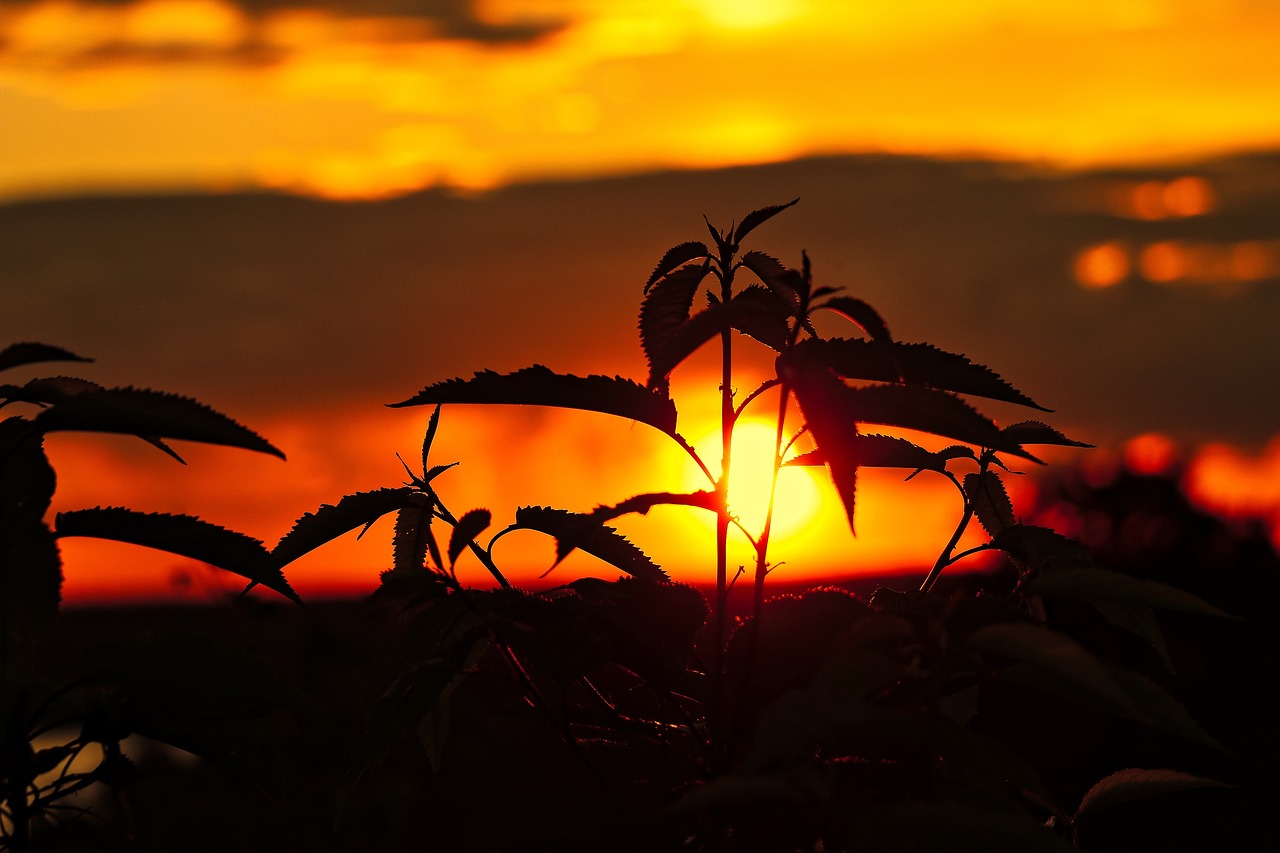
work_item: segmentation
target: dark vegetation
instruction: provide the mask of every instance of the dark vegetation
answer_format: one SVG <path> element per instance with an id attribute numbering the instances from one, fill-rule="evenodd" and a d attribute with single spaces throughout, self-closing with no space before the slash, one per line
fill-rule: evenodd
<path id="1" fill-rule="evenodd" d="M 423 446 L 401 485 L 347 496 L 303 516 L 275 548 L 193 518 L 98 507 L 45 518 L 56 481 L 41 446 L 46 432 L 80 430 L 134 434 L 171 454 L 170 438 L 280 453 L 257 434 L 190 399 L 57 377 L 0 387 L 0 399 L 38 408 L 0 423 L 0 612 L 3 628 L 0 750 L 4 840 L 11 849 L 329 849 L 793 851 L 1263 849 L 1269 828 L 1260 815 L 1276 757 L 1267 675 L 1273 645 L 1257 619 L 1276 584 L 1276 558 L 1262 539 L 1194 513 L 1167 481 L 1125 477 L 1102 489 L 1062 477 L 1057 495 L 1125 530 L 1163 530 L 1084 546 L 1016 517 L 1002 483 L 1011 465 L 1034 464 L 1037 445 L 1081 446 L 1037 419 L 999 427 L 960 398 L 965 394 L 1046 411 L 986 367 L 928 345 L 896 341 L 871 305 L 815 280 L 806 256 L 797 270 L 739 243 L 788 205 L 773 206 L 668 251 L 645 283 L 639 333 L 650 371 L 646 381 L 562 375 L 542 367 L 431 384 L 396 406 L 432 406 Z M 770 407 L 778 430 L 774 463 L 826 466 L 853 527 L 858 469 L 882 466 L 952 481 L 963 508 L 956 529 L 917 590 L 878 589 L 864 598 L 839 587 L 788 591 L 771 581 L 770 528 L 742 530 L 727 500 L 734 422 L 750 408 Z M 443 487 L 453 463 L 430 455 L 443 404 L 544 404 L 624 417 L 661 431 L 686 450 L 708 475 L 705 491 L 633 495 L 587 512 L 523 506 L 512 525 L 489 536 L 490 512 L 451 510 Z M 284 573 L 294 559 L 393 514 L 394 544 L 378 592 L 360 606 L 303 606 L 243 596 L 224 610 L 164 616 L 58 615 L 59 537 L 91 536 L 155 547 L 206 562 L 298 603 Z M 676 582 L 608 523 L 662 504 L 716 516 L 717 582 L 707 593 Z M 515 528 L 554 536 L 559 559 L 579 548 L 622 570 L 618 581 L 586 577 L 537 593 L 511 588 L 493 556 L 493 542 Z M 721 347 L 722 460 L 701 461 L 681 435 L 666 379 L 688 356 L 708 343 Z M 746 344 L 773 350 L 777 375 L 756 389 L 735 394 L 733 349 Z M 0 369 L 78 357 L 53 346 L 20 343 L 0 352 Z M 999 552 L 1005 568 L 986 576 L 945 571 L 978 552 Z M 453 570 L 459 559 L 478 560 L 494 578 L 489 590 L 460 585 Z M 745 535 L 757 559 L 736 573 L 726 558 L 729 535 Z M 821 336 L 812 321 L 818 312 L 843 315 L 854 338 Z M 905 428 L 937 438 L 937 451 L 866 427 Z M 989 540 L 965 552 L 956 543 L 973 523 Z M 793 456 L 791 444 L 806 431 L 817 449 Z"/>

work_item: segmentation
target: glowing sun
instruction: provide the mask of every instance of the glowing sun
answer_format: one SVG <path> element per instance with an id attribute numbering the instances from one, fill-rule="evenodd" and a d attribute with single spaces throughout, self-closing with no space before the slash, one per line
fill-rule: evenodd
<path id="1" fill-rule="evenodd" d="M 774 427 L 766 422 L 746 420 L 739 423 L 734 431 L 729 496 L 730 509 L 753 535 L 758 534 L 763 526 L 768 504 L 775 436 Z M 821 493 L 810 469 L 801 467 L 783 467 L 778 478 L 772 533 L 774 540 L 796 534 L 812 521 L 821 504 Z M 717 429 L 693 444 L 699 455 L 714 472 L 716 460 L 720 458 L 720 435 Z M 685 486 L 691 490 L 709 488 L 705 476 L 695 471 L 688 476 Z"/>

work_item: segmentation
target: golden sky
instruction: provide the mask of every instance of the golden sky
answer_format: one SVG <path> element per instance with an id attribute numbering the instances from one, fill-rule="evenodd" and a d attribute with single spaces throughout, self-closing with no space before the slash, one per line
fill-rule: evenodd
<path id="1" fill-rule="evenodd" d="M 1052 2 L 918 0 L 912 3 L 809 0 L 502 0 L 293 4 L 284 0 L 140 0 L 113 2 L 0 0 L 0 199 L 106 190 L 277 188 L 332 197 L 379 197 L 435 185 L 474 190 L 525 178 L 591 175 L 785 160 L 806 154 L 875 151 L 939 154 L 975 153 L 1069 164 L 1175 158 L 1280 144 L 1280 5 L 1264 0 L 1083 0 Z"/>

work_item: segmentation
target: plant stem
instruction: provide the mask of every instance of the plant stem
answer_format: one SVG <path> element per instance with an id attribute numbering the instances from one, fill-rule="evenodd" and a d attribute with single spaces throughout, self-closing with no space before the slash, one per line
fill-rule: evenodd
<path id="1" fill-rule="evenodd" d="M 945 475 L 950 479 L 960 492 L 964 503 L 963 513 L 960 521 L 950 539 L 937 559 L 933 567 L 920 587 L 920 592 L 928 592 L 934 584 L 944 568 L 952 562 L 952 554 L 972 518 L 974 510 L 972 504 L 964 493 L 964 489 L 954 475 L 946 470 Z"/>
<path id="2" fill-rule="evenodd" d="M 710 681 L 709 724 L 712 760 L 716 764 L 727 756 L 724 746 L 724 656 L 728 625 L 728 564 L 727 543 L 730 520 L 728 503 L 731 463 L 732 438 L 735 416 L 733 397 L 732 330 L 727 326 L 720 332 L 721 350 L 721 425 L 722 455 L 720 475 L 715 487 L 720 499 L 717 517 L 716 542 L 716 574 L 717 586 L 712 673 Z M 727 306 L 732 298 L 733 260 L 731 248 L 722 244 L 720 262 L 721 301 Z"/>

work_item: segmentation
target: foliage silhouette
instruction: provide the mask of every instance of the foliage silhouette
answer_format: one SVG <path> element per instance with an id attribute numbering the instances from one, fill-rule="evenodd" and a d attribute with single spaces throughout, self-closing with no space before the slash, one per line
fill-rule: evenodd
<path id="1" fill-rule="evenodd" d="M 1048 412 L 989 368 L 925 343 L 901 343 L 870 304 L 816 280 L 807 254 L 796 269 L 741 243 L 796 201 L 753 210 L 737 224 L 667 250 L 642 285 L 638 332 L 648 371 L 644 384 L 619 377 L 563 375 L 541 366 L 434 382 L 392 407 L 432 406 L 420 454 L 401 485 L 352 494 L 303 515 L 269 553 L 254 539 L 191 519 L 100 508 L 61 515 L 53 531 L 43 524 L 55 480 L 39 444 L 45 430 L 71 428 L 132 433 L 154 442 L 183 438 L 279 453 L 256 434 L 185 398 L 56 379 L 4 387 L 5 400 L 48 406 L 34 417 L 0 421 L 5 593 L 5 648 L 31 642 L 58 606 L 56 535 L 92 535 L 166 548 L 210 563 L 295 599 L 283 569 L 338 537 L 394 515 L 394 536 L 368 620 L 391 638 L 353 661 L 350 682 L 318 692 L 285 685 L 245 650 L 167 637 L 107 648 L 89 657 L 81 677 L 106 691 L 23 686 L 14 655 L 6 651 L 5 831 L 13 849 L 32 849 L 37 828 L 78 822 L 54 819 L 58 799 L 96 783 L 120 786 L 130 766 L 119 745 L 132 732 L 172 744 L 251 780 L 269 804 L 322 800 L 310 824 L 279 808 L 270 819 L 313 849 L 438 846 L 458 850 L 824 851 L 1133 849 L 1124 810 L 1168 798 L 1230 795 L 1236 770 L 1219 730 L 1207 730 L 1179 699 L 1165 614 L 1203 624 L 1235 624 L 1227 610 L 1177 586 L 1104 568 L 1080 543 L 1019 517 L 1003 484 L 1011 459 L 1038 462 L 1028 447 L 1088 447 L 1037 420 L 1000 427 L 965 400 L 971 396 Z M 747 414 L 772 403 L 774 479 L 784 465 L 825 466 L 854 531 L 860 468 L 891 468 L 950 481 L 960 503 L 958 524 L 916 591 L 879 590 L 867 600 L 832 587 L 771 596 L 773 488 L 762 526 L 749 529 L 728 500 L 736 426 Z M 527 505 L 495 533 L 490 510 L 451 511 L 438 487 L 454 466 L 432 455 L 444 405 L 539 405 L 608 414 L 644 423 L 669 437 L 706 474 L 705 490 L 612 496 L 586 511 Z M 716 582 L 708 597 L 670 576 L 609 523 L 658 506 L 678 506 L 716 516 Z M 537 592 L 514 588 L 501 569 L 494 544 L 513 530 L 538 530 L 556 541 L 556 565 L 575 549 L 590 553 L 622 573 L 616 581 L 587 577 Z M 702 347 L 719 344 L 720 461 L 703 460 L 681 433 L 668 377 Z M 776 374 L 740 397 L 735 394 L 735 348 L 742 344 L 772 352 Z M 754 550 L 749 605 L 735 613 L 728 561 L 729 535 L 742 535 Z M 946 569 L 986 551 L 1004 557 L 1004 574 L 952 578 Z M 0 352 L 0 367 L 75 355 L 49 346 L 22 345 Z M 53 748 L 29 746 L 52 718 L 81 722 L 79 734 Z M 474 557 L 494 580 L 489 590 L 460 583 L 456 564 Z M 845 318 L 853 338 L 822 336 L 813 321 L 820 310 Z M 105 755 L 95 770 L 70 772 L 73 756 L 98 743 Z M 293 716 L 295 735 L 270 737 L 264 719 L 275 712 Z M 962 552 L 958 543 L 976 520 L 988 539 Z M 922 434 L 918 440 L 866 431 L 869 425 Z M 389 822 L 398 825 L 397 842 L 378 843 Z M 816 448 L 795 454 L 801 434 Z"/>

